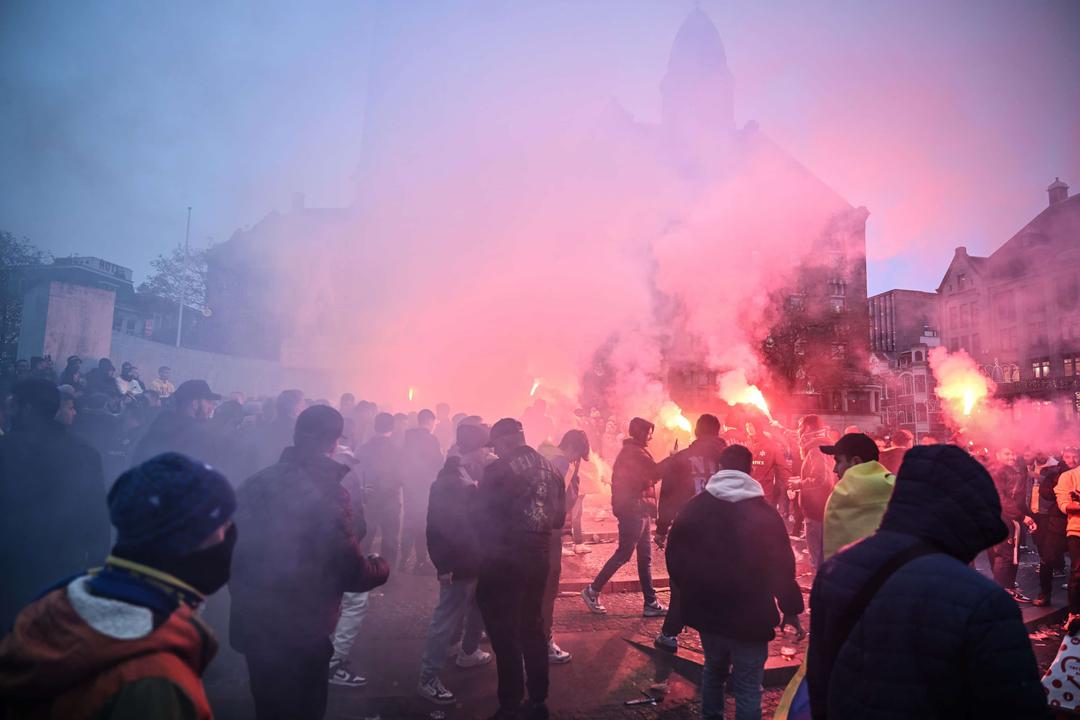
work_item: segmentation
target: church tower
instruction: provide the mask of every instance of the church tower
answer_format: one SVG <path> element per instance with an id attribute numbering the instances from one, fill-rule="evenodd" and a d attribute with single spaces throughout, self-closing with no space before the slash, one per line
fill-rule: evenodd
<path id="1" fill-rule="evenodd" d="M 672 138 L 686 150 L 694 149 L 699 152 L 726 145 L 735 128 L 733 90 L 733 79 L 727 64 L 725 51 L 719 34 L 714 24 L 700 8 L 695 8 L 684 21 L 678 31 L 673 44 L 666 73 L 661 84 L 663 125 Z"/>

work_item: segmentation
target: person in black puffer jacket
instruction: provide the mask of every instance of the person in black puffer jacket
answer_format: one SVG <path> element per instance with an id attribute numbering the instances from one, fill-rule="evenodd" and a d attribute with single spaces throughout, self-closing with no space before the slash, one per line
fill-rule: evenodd
<path id="1" fill-rule="evenodd" d="M 938 445 L 913 448 L 907 452 L 879 531 L 838 553 L 821 566 L 811 593 L 811 636 L 807 659 L 807 680 L 813 718 L 1009 718 L 1044 718 L 1048 711 L 1032 649 L 1017 604 L 995 583 L 968 566 L 978 553 L 1002 541 L 1007 533 L 993 481 L 983 467 L 957 446 Z M 849 603 L 874 573 L 891 558 L 922 542 L 941 550 L 909 561 L 891 575 L 869 602 L 843 643 L 838 629 Z"/>

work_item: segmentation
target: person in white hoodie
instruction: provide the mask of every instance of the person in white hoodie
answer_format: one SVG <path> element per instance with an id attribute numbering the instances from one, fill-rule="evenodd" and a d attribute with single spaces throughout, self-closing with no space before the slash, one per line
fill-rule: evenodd
<path id="1" fill-rule="evenodd" d="M 751 477 L 753 455 L 745 446 L 731 445 L 720 454 L 720 469 L 707 483 L 704 491 L 689 501 L 678 514 L 670 532 L 666 557 L 671 579 L 680 589 L 684 623 L 700 631 L 705 657 L 702 687 L 702 708 L 704 718 L 723 719 L 725 681 L 731 676 L 730 686 L 736 702 L 736 720 L 760 720 L 762 683 L 769 642 L 774 638 L 776 625 L 792 626 L 800 637 L 803 633 L 798 615 L 804 610 L 803 597 L 795 578 L 795 561 L 784 523 L 776 509 L 765 498 L 761 485 Z"/>

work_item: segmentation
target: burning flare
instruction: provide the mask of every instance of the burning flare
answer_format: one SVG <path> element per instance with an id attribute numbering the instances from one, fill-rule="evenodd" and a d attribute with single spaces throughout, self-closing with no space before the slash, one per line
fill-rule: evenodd
<path id="1" fill-rule="evenodd" d="M 771 420 L 773 419 L 767 403 L 760 389 L 755 385 L 747 383 L 745 372 L 741 369 L 737 369 L 724 374 L 720 380 L 719 397 L 730 405 L 743 404 L 748 404 L 756 406 Z"/>
<path id="2" fill-rule="evenodd" d="M 660 422 L 667 428 L 673 430 L 679 430 L 689 434 L 692 430 L 692 426 L 689 420 L 683 415 L 680 407 L 675 403 L 671 401 L 667 401 L 661 407 L 658 414 Z"/>
<path id="3" fill-rule="evenodd" d="M 929 361 L 937 383 L 936 394 L 947 403 L 953 413 L 960 412 L 964 416 L 970 416 L 977 406 L 995 390 L 994 382 L 981 372 L 978 366 L 966 352 L 962 351 L 952 354 L 942 347 L 930 349 Z"/>
<path id="4" fill-rule="evenodd" d="M 533 381 L 531 389 L 529 393 L 530 397 L 533 397 L 539 388 L 541 383 L 541 378 L 537 378 Z"/>
<path id="5" fill-rule="evenodd" d="M 415 392 L 415 388 L 414 387 L 410 387 L 409 386 L 407 396 L 408 394 L 408 399 L 410 402 L 413 401 L 414 396 Z"/>

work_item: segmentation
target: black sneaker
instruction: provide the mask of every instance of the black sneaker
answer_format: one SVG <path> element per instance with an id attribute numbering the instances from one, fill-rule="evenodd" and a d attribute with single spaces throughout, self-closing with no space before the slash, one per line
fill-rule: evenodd
<path id="1" fill-rule="evenodd" d="M 1016 602 L 1021 603 L 1031 603 L 1033 599 L 1014 589 L 1006 589 L 1006 591 L 1013 597 Z"/>
<path id="2" fill-rule="evenodd" d="M 673 654 L 678 653 L 678 642 L 677 637 L 665 635 L 662 632 L 657 635 L 653 642 L 654 646 L 657 648 Z"/>
<path id="3" fill-rule="evenodd" d="M 329 684 L 343 687 L 356 688 L 365 686 L 367 682 L 366 678 L 360 676 L 352 671 L 347 660 L 331 661 L 329 668 Z"/>

